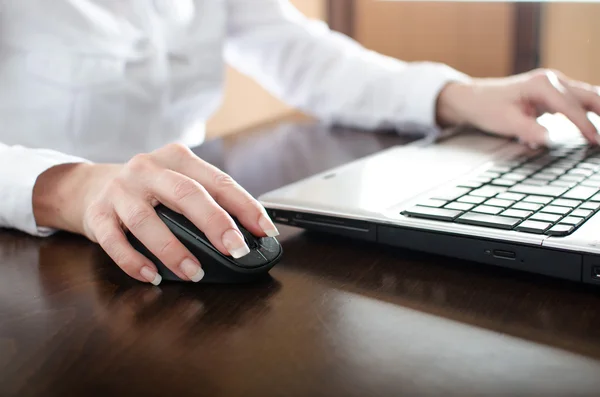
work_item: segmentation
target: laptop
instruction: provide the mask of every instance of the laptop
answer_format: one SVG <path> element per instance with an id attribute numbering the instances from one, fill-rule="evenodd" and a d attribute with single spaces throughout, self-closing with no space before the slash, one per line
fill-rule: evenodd
<path id="1" fill-rule="evenodd" d="M 275 222 L 347 237 L 525 271 L 573 281 L 600 285 L 600 148 L 587 145 L 570 122 L 560 115 L 545 115 L 538 120 L 549 130 L 549 147 L 531 148 L 509 139 L 466 129 L 455 129 L 435 140 L 423 139 L 404 146 L 396 146 L 264 194 L 258 198 Z M 600 127 L 600 117 L 590 114 L 591 121 Z"/>

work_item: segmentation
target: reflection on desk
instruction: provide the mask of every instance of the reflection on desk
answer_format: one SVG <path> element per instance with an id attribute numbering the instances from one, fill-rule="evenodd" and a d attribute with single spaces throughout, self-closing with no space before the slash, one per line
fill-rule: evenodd
<path id="1" fill-rule="evenodd" d="M 260 283 L 241 286 L 165 283 L 158 287 L 140 284 L 123 274 L 97 246 L 81 237 L 61 233 L 45 240 L 3 230 L 0 235 L 0 396 L 108 395 L 309 396 L 462 396 L 473 395 L 496 396 L 597 396 L 600 384 L 600 295 L 596 289 L 551 279 L 315 233 L 282 226 L 280 239 L 285 252 L 282 262 L 271 271 L 271 278 Z M 256 194 L 395 144 L 404 142 L 395 135 L 326 129 L 314 124 L 287 125 L 204 144 L 196 153 L 223 168 Z M 262 143 L 274 145 L 267 160 Z M 334 147 L 331 157 L 319 148 Z"/>

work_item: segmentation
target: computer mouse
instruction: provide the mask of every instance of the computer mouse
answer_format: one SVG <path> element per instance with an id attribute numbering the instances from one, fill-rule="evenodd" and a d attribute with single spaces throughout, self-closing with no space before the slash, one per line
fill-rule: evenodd
<path id="1" fill-rule="evenodd" d="M 201 283 L 244 283 L 254 281 L 267 275 L 270 270 L 278 263 L 283 253 L 282 248 L 276 238 L 270 237 L 255 237 L 234 218 L 250 249 L 250 253 L 238 259 L 223 254 L 213 246 L 203 232 L 198 229 L 193 223 L 180 214 L 163 205 L 157 205 L 156 210 L 159 217 L 168 227 L 171 231 L 189 250 L 199 261 L 205 273 Z M 127 236 L 133 247 L 147 257 L 156 265 L 157 269 L 163 280 L 178 281 L 183 281 L 167 267 L 129 232 Z"/>

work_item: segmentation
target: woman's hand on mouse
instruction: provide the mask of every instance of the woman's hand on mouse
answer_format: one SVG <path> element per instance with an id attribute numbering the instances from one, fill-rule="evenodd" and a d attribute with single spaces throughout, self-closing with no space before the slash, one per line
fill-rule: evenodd
<path id="1" fill-rule="evenodd" d="M 571 79 L 556 71 L 542 69 L 505 78 L 483 79 L 476 79 L 468 83 L 451 83 L 444 88 L 438 97 L 437 114 L 439 123 L 446 126 L 469 125 L 492 133 L 519 138 L 522 142 L 533 145 L 543 145 L 547 143 L 547 130 L 535 120 L 543 113 L 562 113 L 579 129 L 584 137 L 593 145 L 598 144 L 598 132 L 587 116 L 587 112 L 593 112 L 600 115 L 600 89 L 592 85 Z"/>
<path id="2" fill-rule="evenodd" d="M 212 244 L 223 254 L 240 258 L 250 251 L 230 214 L 234 215 L 255 236 L 274 236 L 279 233 L 262 206 L 228 175 L 194 155 L 186 146 L 172 144 L 153 152 L 135 156 L 127 164 L 69 164 L 56 166 L 40 175 L 34 188 L 33 209 L 38 226 L 65 230 L 81 234 L 98 243 L 127 274 L 138 280 L 158 284 L 161 279 L 154 264 L 130 245 L 124 233 L 128 230 L 173 272 L 182 280 L 200 281 L 204 274 L 198 261 L 170 231 L 153 208 L 160 203 L 182 214 L 204 232 Z"/>

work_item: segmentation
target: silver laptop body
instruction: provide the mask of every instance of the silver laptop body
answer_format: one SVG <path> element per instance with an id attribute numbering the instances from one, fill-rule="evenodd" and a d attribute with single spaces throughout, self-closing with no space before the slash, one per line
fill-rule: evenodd
<path id="1" fill-rule="evenodd" d="M 542 121 L 549 128 L 552 143 L 560 145 L 549 149 L 532 149 L 511 140 L 466 130 L 458 131 L 436 142 L 421 140 L 405 146 L 396 146 L 375 154 L 313 176 L 262 195 L 259 199 L 276 222 L 349 237 L 531 272 L 576 281 L 600 285 L 600 150 L 583 146 L 561 119 L 547 118 Z M 529 180 L 550 168 L 555 168 L 556 179 L 544 185 L 527 185 Z M 514 172 L 536 161 L 544 166 L 523 178 Z M 487 219 L 507 221 L 503 218 L 521 219 L 492 227 L 487 226 Z M 560 168 L 552 164 L 564 165 L 565 174 L 559 175 Z M 503 180 L 504 174 L 520 180 Z M 580 223 L 568 229 L 573 220 Z"/>

